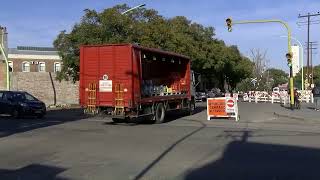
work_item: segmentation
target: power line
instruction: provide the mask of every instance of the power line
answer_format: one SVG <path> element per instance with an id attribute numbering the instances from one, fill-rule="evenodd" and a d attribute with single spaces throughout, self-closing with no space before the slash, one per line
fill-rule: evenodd
<path id="1" fill-rule="evenodd" d="M 308 21 L 299 21 L 301 22 L 296 22 L 296 23 L 299 27 L 303 26 L 308 25 Z M 310 25 L 319 24 L 320 24 L 320 20 L 313 20 L 315 21 L 310 20 L 310 23 L 309 21 Z"/>
<path id="2" fill-rule="evenodd" d="M 312 41 L 314 42 L 309 42 L 309 51 L 310 55 L 309 53 L 310 59 L 310 74 L 307 74 L 311 80 L 311 83 L 314 84 L 314 77 L 313 79 L 314 75 L 313 60 L 313 54 L 316 54 L 312 51 L 315 50 L 319 49 L 318 48 L 314 46 L 318 46 L 318 42 L 316 41 Z"/>

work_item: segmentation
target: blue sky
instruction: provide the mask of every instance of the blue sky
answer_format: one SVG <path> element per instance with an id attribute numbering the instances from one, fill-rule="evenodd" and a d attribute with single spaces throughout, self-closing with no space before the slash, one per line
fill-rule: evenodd
<path id="1" fill-rule="evenodd" d="M 306 26 L 298 27 L 295 22 L 304 20 L 297 18 L 299 13 L 304 14 L 309 12 L 314 13 L 320 11 L 320 0 L 259 0 L 201 0 L 116 0 L 47 0 L 30 0 L 26 1 L 16 0 L 6 1 L 1 3 L 0 19 L 0 24 L 7 27 L 9 32 L 9 47 L 15 47 L 18 45 L 41 46 L 52 46 L 52 42 L 61 30 L 70 30 L 75 23 L 78 22 L 83 14 L 83 10 L 87 8 L 99 11 L 113 6 L 117 4 L 127 3 L 129 6 L 133 6 L 145 3 L 147 8 L 152 8 L 157 10 L 162 15 L 168 18 L 180 15 L 188 17 L 192 21 L 208 26 L 215 27 L 216 37 L 223 40 L 228 44 L 236 44 L 244 55 L 249 55 L 252 48 L 259 48 L 267 51 L 270 67 L 275 67 L 287 70 L 286 61 L 284 56 L 287 51 L 287 44 L 285 38 L 280 38 L 279 35 L 286 35 L 284 28 L 277 24 L 243 25 L 235 25 L 232 33 L 227 32 L 225 25 L 225 17 L 231 17 L 235 20 L 270 19 L 280 19 L 288 22 L 292 29 L 292 34 L 303 43 L 307 41 Z M 320 24 L 311 26 L 311 41 L 320 41 Z M 320 53 L 314 56 L 314 64 L 320 64 Z M 319 15 L 317 19 L 320 19 Z"/>

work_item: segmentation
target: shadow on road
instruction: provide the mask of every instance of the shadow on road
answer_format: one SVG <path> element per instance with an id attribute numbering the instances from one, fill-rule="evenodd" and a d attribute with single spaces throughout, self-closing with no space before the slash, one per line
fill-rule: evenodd
<path id="1" fill-rule="evenodd" d="M 235 140 L 226 146 L 222 158 L 218 160 L 205 165 L 197 169 L 192 170 L 186 173 L 184 179 L 188 180 L 199 179 L 240 180 L 244 179 L 249 180 L 296 180 L 301 179 L 316 180 L 320 179 L 320 174 L 318 168 L 320 160 L 320 149 L 308 148 L 295 146 L 268 144 L 257 143 L 251 142 L 247 142 L 247 138 L 251 136 L 249 131 L 243 131 L 242 139 L 241 137 L 240 140 Z"/>
<path id="2" fill-rule="evenodd" d="M 85 118 L 82 114 L 82 110 L 80 109 L 73 109 L 69 110 L 60 110 L 48 111 L 46 117 L 42 119 L 30 118 L 12 119 L 14 118 L 8 117 L 0 117 L 0 138 L 12 135 L 13 134 L 29 131 L 41 128 L 60 124 L 72 121 L 80 120 Z"/>
<path id="3" fill-rule="evenodd" d="M 192 120 L 183 120 L 186 121 L 193 121 L 201 124 L 201 127 L 200 127 L 189 133 L 184 136 L 178 140 L 174 143 L 162 153 L 154 160 L 149 164 L 141 171 L 140 172 L 134 179 L 134 180 L 138 180 L 144 177 L 145 173 L 146 174 L 158 163 L 170 152 L 178 145 L 182 142 L 189 138 L 191 136 L 197 133 L 205 128 L 206 128 L 206 124 L 203 123 L 198 121 Z"/>
<path id="4" fill-rule="evenodd" d="M 68 180 L 65 178 L 61 178 L 57 177 L 57 175 L 65 171 L 67 169 L 58 167 L 50 166 L 35 164 L 34 164 L 15 170 L 6 170 L 0 169 L 0 179 L 3 180 L 51 180 L 53 179 L 58 180 Z"/>
<path id="5" fill-rule="evenodd" d="M 123 120 L 119 122 L 121 123 L 109 122 L 104 122 L 105 125 L 114 125 L 131 126 L 146 125 L 150 125 L 154 124 L 154 121 L 148 120 L 146 120 L 142 118 L 137 118 L 139 119 L 131 120 Z M 186 113 L 188 112 L 178 111 L 179 110 L 175 111 L 166 112 L 165 121 L 165 123 L 168 123 L 184 117 L 189 116 L 190 115 Z M 202 106 L 197 106 L 194 111 L 193 115 L 195 115 L 202 112 L 206 110 L 206 107 Z"/>
<path id="6" fill-rule="evenodd" d="M 166 123 L 179 119 L 184 117 L 189 116 L 189 115 L 184 112 L 178 111 L 174 111 L 172 112 L 168 112 L 166 115 Z M 197 106 L 194 111 L 193 114 L 194 115 L 195 115 L 202 112 L 206 110 L 206 107 L 202 106 Z"/>
<path id="7" fill-rule="evenodd" d="M 306 107 L 311 110 L 315 110 L 315 107 L 311 106 Z"/>

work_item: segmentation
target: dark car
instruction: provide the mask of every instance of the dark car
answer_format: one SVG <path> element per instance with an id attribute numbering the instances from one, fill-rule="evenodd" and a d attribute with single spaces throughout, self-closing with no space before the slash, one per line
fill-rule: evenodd
<path id="1" fill-rule="evenodd" d="M 208 93 L 208 97 L 212 98 L 217 97 L 224 97 L 225 94 L 222 92 L 221 91 L 219 88 L 215 88 L 211 89 Z"/>
<path id="2" fill-rule="evenodd" d="M 44 103 L 36 98 L 30 94 L 26 92 L 20 91 L 0 91 L 0 114 L 7 114 L 11 115 L 16 118 L 23 116 L 31 115 L 32 116 L 36 116 L 39 118 L 43 118 L 46 113 L 46 107 Z"/>
<path id="3" fill-rule="evenodd" d="M 196 92 L 196 101 L 199 102 L 204 101 L 202 102 L 206 101 L 207 97 L 206 93 L 204 92 Z"/>

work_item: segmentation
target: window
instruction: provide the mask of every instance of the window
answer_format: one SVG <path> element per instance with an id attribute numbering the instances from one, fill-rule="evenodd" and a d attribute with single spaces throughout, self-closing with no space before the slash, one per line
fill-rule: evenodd
<path id="1" fill-rule="evenodd" d="M 28 101 L 36 101 L 37 99 L 31 95 L 25 92 L 17 92 L 12 96 L 14 96 L 14 100 L 18 102 L 23 102 L 27 100 Z"/>
<path id="2" fill-rule="evenodd" d="M 39 62 L 38 67 L 38 71 L 41 72 L 45 72 L 46 70 L 45 66 L 45 62 Z"/>
<path id="3" fill-rule="evenodd" d="M 12 96 L 11 92 L 5 92 L 3 96 L 3 100 L 8 101 L 8 100 L 12 100 Z"/>
<path id="4" fill-rule="evenodd" d="M 39 100 L 30 94 L 26 93 L 25 93 L 25 96 L 26 100 L 31 101 L 36 101 Z"/>
<path id="5" fill-rule="evenodd" d="M 1 100 L 3 96 L 3 92 L 0 92 L 0 100 Z"/>
<path id="6" fill-rule="evenodd" d="M 54 72 L 60 72 L 61 70 L 61 63 L 57 62 L 55 62 L 54 65 Z"/>
<path id="7" fill-rule="evenodd" d="M 28 62 L 23 62 L 22 65 L 22 72 L 30 72 L 30 63 Z"/>
<path id="8" fill-rule="evenodd" d="M 13 72 L 13 62 L 12 61 L 8 61 L 9 71 L 9 72 Z"/>
<path id="9" fill-rule="evenodd" d="M 14 100 L 18 102 L 22 102 L 25 101 L 26 97 L 25 98 L 25 94 L 21 93 L 15 93 L 14 96 Z"/>

